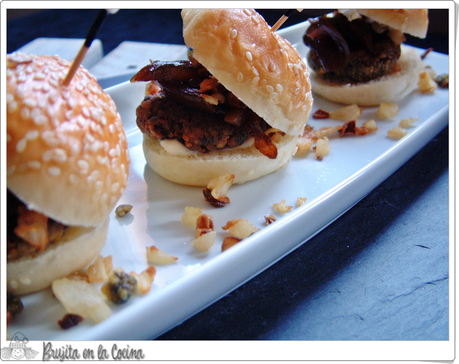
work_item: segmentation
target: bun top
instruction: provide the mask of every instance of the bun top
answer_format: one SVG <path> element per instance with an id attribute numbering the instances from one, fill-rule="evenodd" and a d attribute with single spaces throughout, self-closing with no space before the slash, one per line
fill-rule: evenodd
<path id="1" fill-rule="evenodd" d="M 105 220 L 123 192 L 126 186 L 129 168 L 129 157 L 125 132 L 114 102 L 102 89 L 95 78 L 80 66 L 68 87 L 61 85 L 72 63 L 55 56 L 52 57 L 14 53 L 7 56 L 7 182 L 9 189 L 30 208 L 67 225 L 96 226 Z"/>
<path id="2" fill-rule="evenodd" d="M 427 9 L 355 9 L 359 14 L 367 17 L 381 24 L 389 26 L 404 33 L 410 34 L 419 38 L 425 38 L 427 33 L 428 25 L 428 13 Z"/>
<path id="3" fill-rule="evenodd" d="M 312 97 L 308 69 L 301 57 L 291 44 L 276 33 L 256 11 L 245 9 L 182 9 L 184 39 L 187 46 L 193 49 L 193 56 L 223 85 L 270 125 L 292 135 L 301 134 L 308 119 L 312 106 Z"/>

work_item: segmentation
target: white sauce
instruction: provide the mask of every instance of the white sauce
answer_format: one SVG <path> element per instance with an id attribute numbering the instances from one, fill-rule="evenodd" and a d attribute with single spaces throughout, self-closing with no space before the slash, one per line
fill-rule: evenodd
<path id="1" fill-rule="evenodd" d="M 173 139 L 165 139 L 160 141 L 160 145 L 165 149 L 168 154 L 180 156 L 195 156 L 198 152 L 190 150 L 177 140 Z M 250 148 L 254 143 L 253 136 L 247 140 L 243 144 L 237 147 L 231 148 L 226 148 L 222 150 L 229 149 L 241 149 Z"/>

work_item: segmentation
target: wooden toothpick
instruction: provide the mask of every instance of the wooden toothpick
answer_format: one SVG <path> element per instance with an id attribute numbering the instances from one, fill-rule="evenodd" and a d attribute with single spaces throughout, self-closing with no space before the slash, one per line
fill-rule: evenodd
<path id="1" fill-rule="evenodd" d="M 273 31 L 277 31 L 280 27 L 289 17 L 295 10 L 295 9 L 290 9 L 286 11 L 286 12 L 274 25 L 271 29 Z M 300 12 L 304 9 L 296 9 L 296 10 Z"/>
<path id="2" fill-rule="evenodd" d="M 117 11 L 104 9 L 99 11 L 99 12 L 86 37 L 85 41 L 83 45 L 80 49 L 69 70 L 63 82 L 63 86 L 68 86 L 87 53 L 95 37 L 107 14 L 108 13 L 113 13 Z"/>

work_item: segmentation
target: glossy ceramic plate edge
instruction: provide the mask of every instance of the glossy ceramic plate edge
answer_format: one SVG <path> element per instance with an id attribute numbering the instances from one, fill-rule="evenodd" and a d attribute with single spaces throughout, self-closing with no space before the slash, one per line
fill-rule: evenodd
<path id="1" fill-rule="evenodd" d="M 138 339 L 153 338 L 169 330 L 181 322 L 197 313 L 257 275 L 300 246 L 329 225 L 357 203 L 413 156 L 448 124 L 448 107 L 446 106 L 429 118 L 404 140 L 397 143 L 389 150 L 331 190 L 322 195 L 309 205 L 297 209 L 276 224 L 265 228 L 254 236 L 246 239 L 243 244 L 236 245 L 226 254 L 219 255 L 201 267 L 161 290 L 161 294 L 145 298 L 134 305 L 123 310 L 123 315 L 118 315 L 85 332 L 85 340 Z M 119 327 L 127 323 L 137 330 L 120 332 Z M 154 325 L 146 325 L 147 317 L 154 311 Z"/>

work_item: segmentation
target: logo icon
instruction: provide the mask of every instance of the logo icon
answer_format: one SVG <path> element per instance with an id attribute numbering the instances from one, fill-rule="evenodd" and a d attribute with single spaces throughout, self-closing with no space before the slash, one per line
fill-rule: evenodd
<path id="1" fill-rule="evenodd" d="M 15 360 L 19 360 L 24 358 L 29 360 L 34 358 L 38 353 L 37 351 L 30 348 L 26 346 L 29 340 L 25 337 L 22 333 L 18 332 L 13 337 L 10 342 L 9 346 L 1 349 L 1 358 L 9 360 L 11 359 Z"/>

